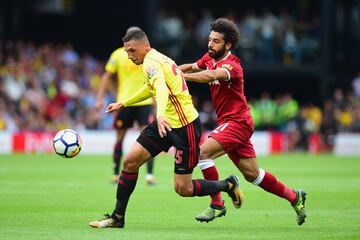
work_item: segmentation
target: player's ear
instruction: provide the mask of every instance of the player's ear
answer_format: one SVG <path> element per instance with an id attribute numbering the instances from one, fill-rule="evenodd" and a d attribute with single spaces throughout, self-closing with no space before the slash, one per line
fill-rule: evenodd
<path id="1" fill-rule="evenodd" d="M 232 43 L 228 42 L 225 44 L 225 47 L 228 52 L 232 47 Z"/>
<path id="2" fill-rule="evenodd" d="M 150 47 L 150 45 L 149 41 L 145 41 L 144 44 L 145 47 L 148 48 Z"/>

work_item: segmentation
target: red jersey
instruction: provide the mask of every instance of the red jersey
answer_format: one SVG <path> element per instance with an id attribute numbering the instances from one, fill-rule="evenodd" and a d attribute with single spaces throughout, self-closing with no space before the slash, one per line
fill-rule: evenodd
<path id="1" fill-rule="evenodd" d="M 246 98 L 244 94 L 244 89 L 243 70 L 240 63 L 240 59 L 234 55 L 229 52 L 224 58 L 217 62 L 206 53 L 201 59 L 196 62 L 198 68 L 205 70 L 213 70 L 218 68 L 222 68 L 227 72 L 228 76 L 228 80 L 222 81 L 216 80 L 209 83 L 212 98 L 212 102 L 217 114 L 218 123 L 220 124 L 230 119 L 234 120 L 238 120 L 247 118 L 251 116 L 249 107 L 247 103 Z"/>

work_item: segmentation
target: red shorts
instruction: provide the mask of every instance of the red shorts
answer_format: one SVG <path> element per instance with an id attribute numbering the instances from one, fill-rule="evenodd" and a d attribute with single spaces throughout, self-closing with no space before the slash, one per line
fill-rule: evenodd
<path id="1" fill-rule="evenodd" d="M 252 118 L 248 116 L 248 118 L 240 120 L 231 120 L 224 122 L 214 130 L 210 133 L 209 137 L 211 137 L 218 141 L 223 147 L 225 151 L 233 162 L 236 163 L 242 158 L 256 157 L 256 153 L 250 139 L 254 131 L 254 126 Z"/>

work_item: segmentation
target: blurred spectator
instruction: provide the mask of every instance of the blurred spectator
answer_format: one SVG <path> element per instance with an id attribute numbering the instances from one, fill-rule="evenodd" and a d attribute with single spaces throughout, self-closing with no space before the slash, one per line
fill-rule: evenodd
<path id="1" fill-rule="evenodd" d="M 322 150 L 326 151 L 330 151 L 333 149 L 335 136 L 337 132 L 337 124 L 334 111 L 333 102 L 330 100 L 326 100 L 324 104 L 323 110 L 323 114 L 320 132 L 322 136 L 322 141 L 323 145 Z"/>
<path id="2" fill-rule="evenodd" d="M 250 108 L 250 112 L 253 119 L 255 129 L 259 129 L 259 126 L 261 126 L 261 116 L 260 112 L 256 107 L 256 99 L 253 98 L 248 101 L 248 104 Z"/>
<path id="3" fill-rule="evenodd" d="M 287 9 L 282 9 L 279 20 L 279 26 L 280 44 L 282 47 L 282 61 L 285 65 L 300 64 L 301 59 L 300 52 L 300 48 L 298 40 L 296 34 L 295 26 L 293 17 L 290 15 Z"/>
<path id="4" fill-rule="evenodd" d="M 360 103 L 359 103 L 355 105 L 354 108 L 352 112 L 353 112 L 353 116 L 352 129 L 350 129 L 354 132 L 358 132 L 359 134 L 360 130 Z"/>
<path id="5" fill-rule="evenodd" d="M 276 37 L 278 33 L 278 25 L 279 23 L 277 17 L 273 15 L 271 11 L 269 9 L 265 9 L 262 17 L 261 18 L 259 33 L 259 48 L 257 54 L 257 62 L 262 63 L 276 63 L 275 50 Z"/>
<path id="6" fill-rule="evenodd" d="M 306 112 L 305 108 L 301 107 L 297 116 L 288 123 L 286 132 L 288 133 L 289 139 L 289 145 L 288 147 L 289 151 L 303 151 L 308 149 L 308 140 L 309 134 L 307 126 L 306 113 Z"/>
<path id="7" fill-rule="evenodd" d="M 338 88 L 334 90 L 333 100 L 334 104 L 334 108 L 337 109 L 341 109 L 345 107 L 346 107 L 347 103 L 342 89 Z"/>
<path id="8" fill-rule="evenodd" d="M 259 101 L 256 102 L 255 107 L 259 113 L 260 117 L 259 118 L 259 128 L 262 129 L 266 129 L 273 128 L 274 126 L 274 122 L 276 110 L 276 103 L 270 98 L 270 94 L 267 92 L 263 92 L 260 97 Z"/>
<path id="9" fill-rule="evenodd" d="M 166 52 L 174 58 L 176 58 L 180 56 L 184 41 L 186 36 L 183 35 L 184 29 L 183 23 L 175 11 L 171 10 L 167 11 L 159 11 L 158 18 L 156 22 L 156 32 L 155 36 L 158 37 L 154 40 L 160 45 L 161 49 Z"/>
<path id="10" fill-rule="evenodd" d="M 239 48 L 239 54 L 242 60 L 246 63 L 250 63 L 255 62 L 256 57 L 255 56 L 258 43 L 257 35 L 260 24 L 260 21 L 253 11 L 253 10 L 249 9 L 246 13 L 242 20 L 238 23 L 239 33 L 240 31 Z"/>
<path id="11" fill-rule="evenodd" d="M 298 104 L 296 100 L 291 97 L 293 96 L 289 93 L 287 93 L 282 96 L 280 95 L 276 98 L 277 106 L 274 121 L 278 127 L 281 131 L 285 130 L 288 122 L 297 116 L 298 112 Z"/>
<path id="12" fill-rule="evenodd" d="M 357 76 L 352 80 L 352 84 L 353 92 L 355 97 L 360 99 L 360 71 L 359 71 Z"/>
<path id="13" fill-rule="evenodd" d="M 322 114 L 321 109 L 312 103 L 311 103 L 306 107 L 304 109 L 304 116 L 307 121 L 305 126 L 308 132 L 313 133 L 315 133 L 319 131 L 320 129 L 322 118 Z"/>
<path id="14" fill-rule="evenodd" d="M 210 33 L 209 28 L 211 24 L 214 20 L 214 18 L 210 10 L 206 8 L 204 8 L 201 13 L 201 17 L 196 26 L 196 30 L 195 30 L 198 46 L 202 46 L 203 44 L 208 42 L 209 35 Z"/>
<path id="15" fill-rule="evenodd" d="M 64 47 L 61 54 L 61 61 L 67 66 L 72 66 L 76 64 L 79 59 L 79 57 L 77 53 L 73 48 L 72 44 L 69 43 L 64 46 Z"/>
<path id="16" fill-rule="evenodd" d="M 351 130 L 350 129 L 352 122 L 352 115 L 350 107 L 342 107 L 344 108 L 336 109 L 335 115 L 336 113 L 336 117 L 339 124 L 339 130 L 343 132 L 347 132 Z"/>

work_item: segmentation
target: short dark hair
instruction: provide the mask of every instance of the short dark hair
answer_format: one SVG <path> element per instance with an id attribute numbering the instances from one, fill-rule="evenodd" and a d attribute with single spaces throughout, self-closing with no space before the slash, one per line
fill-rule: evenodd
<path id="1" fill-rule="evenodd" d="M 142 29 L 136 26 L 135 26 L 128 28 L 124 37 L 122 38 L 123 42 L 127 42 L 134 39 L 135 40 L 144 40 L 148 41 L 147 35 L 145 33 Z"/>
<path id="2" fill-rule="evenodd" d="M 239 32 L 236 25 L 233 21 L 226 18 L 218 18 L 218 19 L 211 23 L 211 30 L 215 32 L 218 32 L 224 34 L 224 39 L 225 43 L 231 42 L 232 46 L 231 48 L 236 48 L 239 40 Z"/>

